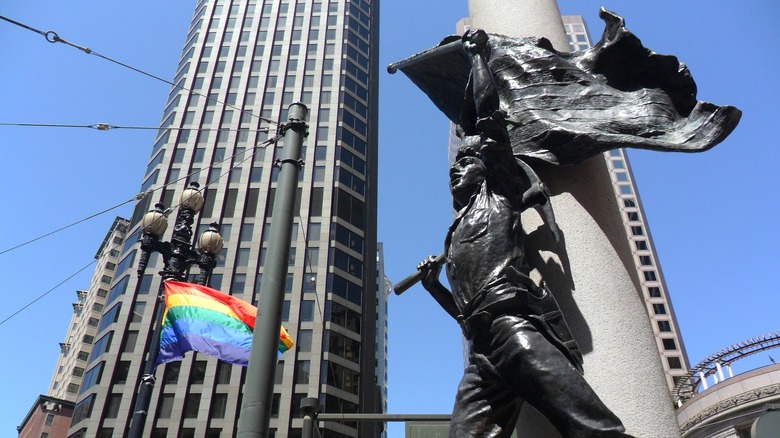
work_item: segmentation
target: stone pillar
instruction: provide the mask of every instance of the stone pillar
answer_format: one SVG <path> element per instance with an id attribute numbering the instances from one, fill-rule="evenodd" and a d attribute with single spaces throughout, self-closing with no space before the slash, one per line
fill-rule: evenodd
<path id="1" fill-rule="evenodd" d="M 523 218 L 528 237 L 527 244 L 529 259 L 536 279 L 543 277 L 554 293 L 584 355 L 585 377 L 608 407 L 620 417 L 629 433 L 638 437 L 680 437 L 679 431 L 650 320 L 648 316 L 630 248 L 604 157 L 596 156 L 577 166 L 557 168 L 550 166 L 535 169 L 553 192 L 552 203 L 562 234 L 562 244 L 556 244 L 536 211 L 527 211 Z M 512 36 L 543 36 L 549 38 L 557 50 L 568 50 L 568 44 L 555 0 L 468 0 L 472 28 Z M 526 404 L 518 425 L 518 438 L 559 436 L 545 419 Z"/>

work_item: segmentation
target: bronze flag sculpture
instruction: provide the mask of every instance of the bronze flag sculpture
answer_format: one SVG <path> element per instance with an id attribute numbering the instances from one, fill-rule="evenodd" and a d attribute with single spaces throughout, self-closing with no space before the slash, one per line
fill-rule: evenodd
<path id="1" fill-rule="evenodd" d="M 443 256 L 422 261 L 415 276 L 447 313 L 457 320 L 469 342 L 469 362 L 459 385 L 450 428 L 450 437 L 510 437 L 523 402 L 528 402 L 549 419 L 564 437 L 628 437 L 621 422 L 603 403 L 582 376 L 582 357 L 551 291 L 530 278 L 520 214 L 527 208 L 542 207 L 552 234 L 558 234 L 546 190 L 530 166 L 536 161 L 557 165 L 571 165 L 602 152 L 621 147 L 690 152 L 707 150 L 724 139 L 739 122 L 739 109 L 696 101 L 696 87 L 686 67 L 674 57 L 656 54 L 643 47 L 637 38 L 625 29 L 623 19 L 602 9 L 601 14 L 607 25 L 601 41 L 590 50 L 573 54 L 556 52 L 544 38 L 512 38 L 471 30 L 461 37 L 448 37 L 438 46 L 390 66 L 389 70 L 401 69 L 456 125 L 462 142 L 450 171 L 450 185 L 456 216 L 446 236 Z M 438 279 L 444 261 L 451 292 Z"/>

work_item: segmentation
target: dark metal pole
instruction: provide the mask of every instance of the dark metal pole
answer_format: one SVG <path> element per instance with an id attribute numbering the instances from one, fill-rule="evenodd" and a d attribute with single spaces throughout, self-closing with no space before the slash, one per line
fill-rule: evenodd
<path id="1" fill-rule="evenodd" d="M 197 264 L 201 267 L 200 279 L 207 280 L 216 264 L 215 254 L 204 251 L 196 251 L 192 249 L 193 226 L 195 215 L 202 205 L 202 199 L 196 183 L 191 183 L 190 187 L 182 194 L 188 197 L 200 196 L 200 201 L 190 201 L 197 207 L 189 207 L 183 202 L 177 214 L 172 237 L 170 242 L 161 242 L 160 238 L 165 229 L 158 230 L 159 236 L 150 231 L 153 227 L 144 230 L 141 241 L 141 255 L 139 259 L 137 283 L 140 285 L 150 254 L 155 251 L 163 255 L 164 267 L 160 273 L 162 279 L 155 302 L 152 323 L 152 334 L 147 345 L 148 354 L 146 360 L 139 390 L 134 406 L 128 438 L 141 438 L 142 436 L 156 380 L 155 376 L 156 362 L 158 356 L 164 310 L 165 280 L 172 279 L 186 282 L 186 273 L 190 266 Z M 165 220 L 163 215 L 164 205 L 158 204 L 155 212 L 159 215 L 152 221 Z M 218 224 L 212 224 L 209 231 L 218 232 Z M 197 191 L 195 195 L 186 191 Z"/>
<path id="2" fill-rule="evenodd" d="M 275 371 L 281 322 L 281 314 L 288 263 L 298 176 L 302 162 L 300 158 L 303 140 L 307 127 L 306 123 L 307 107 L 299 103 L 289 106 L 288 121 L 285 126 L 284 157 L 276 162 L 280 169 L 272 214 L 269 242 L 261 287 L 259 293 L 257 315 L 238 424 L 237 436 L 241 438 L 268 437 Z"/>
<path id="3" fill-rule="evenodd" d="M 302 438 L 315 438 L 314 436 L 315 424 L 319 410 L 319 399 L 315 398 L 305 398 L 301 400 L 300 409 L 303 419 Z"/>

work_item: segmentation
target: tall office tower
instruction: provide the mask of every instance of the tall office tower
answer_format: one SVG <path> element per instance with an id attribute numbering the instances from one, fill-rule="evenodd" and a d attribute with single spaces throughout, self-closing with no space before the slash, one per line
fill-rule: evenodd
<path id="1" fill-rule="evenodd" d="M 376 239 L 378 0 L 198 0 L 161 123 L 141 185 L 144 192 L 153 192 L 136 206 L 106 303 L 103 318 L 78 397 L 69 436 L 122 436 L 128 429 L 150 333 L 162 259 L 154 254 L 145 275 L 138 282 L 135 272 L 140 254 L 138 221 L 158 201 L 172 208 L 188 181 L 198 182 L 204 190 L 206 204 L 196 217 L 197 235 L 211 222 L 220 222 L 225 245 L 209 286 L 254 303 L 262 278 L 278 170 L 274 165 L 284 143 L 261 145 L 287 118 L 287 107 L 298 100 L 309 106 L 308 136 L 305 140 L 283 310 L 283 323 L 297 344 L 278 363 L 272 405 L 271 427 L 276 437 L 301 436 L 300 401 L 304 397 L 320 398 L 323 412 L 380 412 L 381 383 L 375 378 L 376 363 L 384 361 L 384 351 L 376 351 L 377 244 Z M 153 437 L 230 437 L 236 430 L 246 370 L 201 354 L 188 353 L 183 361 L 160 365 L 143 433 Z M 324 425 L 328 437 L 377 437 L 379 425 L 329 422 Z"/>
<path id="2" fill-rule="evenodd" d="M 392 290 L 392 284 L 385 274 L 383 244 L 379 241 L 377 244 L 377 268 L 376 321 L 375 331 L 376 335 L 375 353 L 376 361 L 376 370 L 375 374 L 379 387 L 381 412 L 387 412 L 388 392 L 388 363 L 387 359 L 388 347 L 388 297 Z M 386 437 L 386 424 L 381 435 L 382 438 Z"/>
<path id="3" fill-rule="evenodd" d="M 618 205 L 621 210 L 626 233 L 633 251 L 633 259 L 655 336 L 670 390 L 675 387 L 675 379 L 686 374 L 689 364 L 683 341 L 652 240 L 639 195 L 625 149 L 611 151 L 604 154 L 614 187 Z M 592 43 L 586 24 L 581 16 L 562 16 L 564 25 L 572 51 L 586 50 Z"/>
<path id="4" fill-rule="evenodd" d="M 129 223 L 126 219 L 116 217 L 95 256 L 96 266 L 88 289 L 76 291 L 77 299 L 73 304 L 73 314 L 66 333 L 64 342 L 60 343 L 60 352 L 51 381 L 47 396 L 55 398 L 75 402 L 80 389 L 85 371 L 97 334 L 101 327 L 99 323 L 104 308 L 109 286 L 112 282 Z"/>

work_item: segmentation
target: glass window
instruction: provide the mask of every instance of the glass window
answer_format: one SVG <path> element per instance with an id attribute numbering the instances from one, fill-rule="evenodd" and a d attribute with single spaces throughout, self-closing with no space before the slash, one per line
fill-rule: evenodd
<path id="1" fill-rule="evenodd" d="M 189 393 L 185 400 L 184 411 L 184 418 L 197 418 L 200 405 L 201 397 L 201 393 Z"/>
<path id="2" fill-rule="evenodd" d="M 113 383 L 118 384 L 126 383 L 130 368 L 131 362 L 129 361 L 120 361 L 116 367 Z"/>
<path id="3" fill-rule="evenodd" d="M 670 338 L 664 338 L 666 339 L 662 339 L 662 342 L 665 350 L 676 350 L 677 348 L 674 339 Z"/>
<path id="4" fill-rule="evenodd" d="M 171 418 L 171 416 L 174 400 L 174 394 L 163 394 L 160 399 L 160 404 L 158 410 L 158 418 Z"/>
<path id="5" fill-rule="evenodd" d="M 204 383 L 205 376 L 206 372 L 207 362 L 205 361 L 195 361 L 192 366 L 190 377 L 190 384 L 200 384 Z"/>
<path id="6" fill-rule="evenodd" d="M 175 362 L 170 362 L 165 365 L 165 369 L 163 377 L 163 384 L 177 384 L 180 371 L 181 362 L 177 361 Z"/>
<path id="7" fill-rule="evenodd" d="M 311 352 L 313 331 L 310 329 L 300 329 L 297 336 L 296 343 L 297 348 L 299 352 Z"/>
<path id="8" fill-rule="evenodd" d="M 240 237 L 240 241 L 243 242 L 251 242 L 253 239 L 254 228 L 254 224 L 246 224 L 246 223 L 241 226 Z"/>
<path id="9" fill-rule="evenodd" d="M 238 251 L 236 262 L 236 266 L 241 267 L 247 267 L 248 265 L 249 260 L 250 250 L 249 248 L 240 248 Z"/>
<path id="10" fill-rule="evenodd" d="M 117 418 L 119 411 L 120 406 L 122 397 L 122 394 L 111 394 L 107 403 L 106 413 L 105 414 L 105 418 Z"/>
<path id="11" fill-rule="evenodd" d="M 125 337 L 124 344 L 122 351 L 125 352 L 133 352 L 135 348 L 137 341 L 138 335 L 138 331 L 128 331 Z"/>
<path id="12" fill-rule="evenodd" d="M 661 315 L 666 314 L 666 310 L 664 304 L 658 303 L 657 304 L 653 304 L 653 310 L 656 315 Z"/>
<path id="13" fill-rule="evenodd" d="M 294 384 L 309 384 L 310 365 L 310 361 L 306 360 L 301 361 L 296 361 L 296 364 L 294 376 Z"/>
<path id="14" fill-rule="evenodd" d="M 109 351 L 113 335 L 113 331 L 110 331 L 96 342 L 94 346 L 89 360 L 90 362 L 96 359 L 106 352 Z"/>
<path id="15" fill-rule="evenodd" d="M 300 315 L 300 321 L 303 322 L 309 321 L 313 321 L 314 307 L 314 300 L 304 300 L 301 302 Z"/>
<path id="16" fill-rule="evenodd" d="M 667 320 L 660 320 L 662 321 L 657 321 L 657 324 L 660 332 L 670 332 L 672 331 L 670 322 Z"/>
<path id="17" fill-rule="evenodd" d="M 244 292 L 246 285 L 246 274 L 242 274 L 236 273 L 233 278 L 233 281 L 230 288 L 229 293 L 231 295 L 240 294 Z"/>
<path id="18" fill-rule="evenodd" d="M 216 384 L 229 384 L 231 376 L 232 369 L 232 365 L 225 363 L 221 361 L 218 361 L 216 371 Z"/>
<path id="19" fill-rule="evenodd" d="M 103 370 L 104 362 L 100 362 L 95 366 L 87 371 L 82 382 L 81 394 L 83 394 L 93 386 L 100 383 L 102 375 Z"/>
<path id="20" fill-rule="evenodd" d="M 71 425 L 74 426 L 79 423 L 86 418 L 90 418 L 95 398 L 95 396 L 93 393 L 75 405 L 71 422 Z"/>
<path id="21" fill-rule="evenodd" d="M 225 416 L 227 405 L 227 394 L 214 394 L 212 398 L 210 412 L 210 418 L 224 418 Z"/>
<path id="22" fill-rule="evenodd" d="M 130 322 L 141 322 L 144 314 L 146 302 L 138 301 L 134 304 Z"/>
<path id="23" fill-rule="evenodd" d="M 278 362 L 275 369 L 275 373 L 274 382 L 275 384 L 279 384 L 283 383 L 284 367 L 284 362 L 283 360 Z"/>

